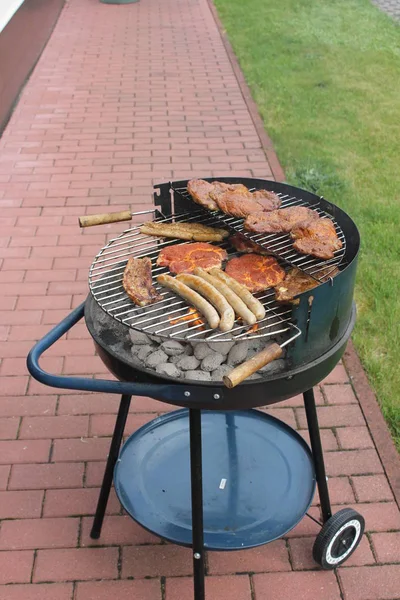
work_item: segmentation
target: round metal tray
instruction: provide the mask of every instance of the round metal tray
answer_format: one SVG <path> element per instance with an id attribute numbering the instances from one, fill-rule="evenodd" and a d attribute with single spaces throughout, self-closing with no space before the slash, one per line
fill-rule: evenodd
<path id="1" fill-rule="evenodd" d="M 281 421 L 256 410 L 226 412 L 206 411 L 202 413 L 204 533 L 205 547 L 210 550 L 234 550 L 255 547 L 279 538 L 290 530 L 301 520 L 311 503 L 315 492 L 315 477 L 311 451 L 299 434 Z M 145 425 L 129 437 L 122 450 L 114 471 L 114 483 L 117 494 L 124 508 L 139 524 L 160 537 L 180 545 L 190 546 L 192 541 L 188 409 L 183 409 L 162 416 Z"/>

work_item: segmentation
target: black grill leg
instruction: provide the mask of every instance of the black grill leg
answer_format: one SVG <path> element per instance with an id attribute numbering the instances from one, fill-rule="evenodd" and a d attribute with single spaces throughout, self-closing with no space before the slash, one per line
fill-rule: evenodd
<path id="1" fill-rule="evenodd" d="M 196 409 L 189 409 L 190 439 L 191 482 L 192 514 L 192 540 L 194 583 L 194 600 L 205 600 L 205 577 L 204 554 L 203 510 L 202 469 L 202 446 L 201 423 L 201 411 Z"/>
<path id="2" fill-rule="evenodd" d="M 104 517 L 112 484 L 114 467 L 118 457 L 123 435 L 131 401 L 131 395 L 122 395 L 109 452 L 100 492 L 93 524 L 90 535 L 91 539 L 99 539 Z"/>
<path id="3" fill-rule="evenodd" d="M 306 414 L 314 463 L 319 495 L 320 499 L 323 522 L 325 523 L 332 515 L 331 507 L 327 482 L 324 463 L 322 447 L 319 428 L 313 388 L 303 393 Z"/>

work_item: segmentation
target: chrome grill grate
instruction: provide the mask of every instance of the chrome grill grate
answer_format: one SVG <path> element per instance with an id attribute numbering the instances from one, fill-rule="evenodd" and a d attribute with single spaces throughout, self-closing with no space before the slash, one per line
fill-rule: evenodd
<path id="1" fill-rule="evenodd" d="M 188 304 L 168 290 L 158 285 L 155 278 L 162 273 L 168 273 L 168 268 L 156 266 L 156 260 L 161 249 L 172 244 L 186 244 L 180 240 L 166 240 L 141 234 L 139 225 L 126 230 L 111 241 L 96 255 L 89 272 L 89 286 L 92 294 L 102 309 L 116 320 L 134 329 L 163 338 L 185 341 L 238 341 L 262 337 L 269 338 L 283 337 L 282 346 L 286 345 L 302 333 L 291 321 L 292 308 L 278 304 L 275 300 L 273 290 L 267 290 L 256 295 L 263 303 L 267 311 L 264 319 L 258 322 L 256 331 L 250 331 L 248 326 L 236 321 L 233 329 L 226 334 L 197 323 L 198 316 L 189 317 L 183 321 L 181 317 L 186 317 L 188 313 Z M 127 260 L 132 256 L 137 258 L 150 257 L 152 264 L 152 270 L 155 287 L 162 296 L 162 300 L 144 308 L 136 306 L 128 297 L 122 285 L 122 279 Z M 199 209 L 167 218 L 154 218 L 158 222 L 196 222 L 211 226 L 221 226 L 220 219 L 213 213 L 206 213 L 203 209 Z M 236 250 L 229 246 L 229 241 L 218 244 L 227 251 L 229 256 L 236 255 Z"/>
<path id="2" fill-rule="evenodd" d="M 254 234 L 245 230 L 243 224 L 245 220 L 233 217 L 220 212 L 215 212 L 209 213 L 215 217 L 217 226 L 222 227 L 228 227 L 232 230 L 240 233 L 248 239 L 258 244 L 276 257 L 281 259 L 286 264 L 300 269 L 312 277 L 318 282 L 323 283 L 329 275 L 342 262 L 346 252 L 346 240 L 343 232 L 340 226 L 330 214 L 320 208 L 318 203 L 312 205 L 300 198 L 279 193 L 276 194 L 282 199 L 281 208 L 286 208 L 290 206 L 300 206 L 310 208 L 316 211 L 322 217 L 330 218 L 335 227 L 338 237 L 342 243 L 342 248 L 334 253 L 334 258 L 327 260 L 318 259 L 311 256 L 298 253 L 293 247 L 293 241 L 289 234 Z M 186 188 L 175 188 L 171 185 L 173 192 L 178 194 L 189 202 L 193 203 L 191 197 Z M 323 279 L 317 275 L 323 269 Z"/>

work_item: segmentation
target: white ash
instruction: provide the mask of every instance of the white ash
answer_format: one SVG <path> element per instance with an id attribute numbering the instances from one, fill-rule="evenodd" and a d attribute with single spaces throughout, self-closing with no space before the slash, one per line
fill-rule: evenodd
<path id="1" fill-rule="evenodd" d="M 163 364 L 158 364 L 156 368 L 156 372 L 165 375 L 175 378 L 179 378 L 181 374 L 181 372 L 174 364 L 168 363 L 161 363 Z"/>
<path id="2" fill-rule="evenodd" d="M 232 341 L 230 342 L 207 342 L 207 344 L 211 350 L 220 353 L 224 355 L 227 355 L 236 342 Z"/>
<path id="3" fill-rule="evenodd" d="M 171 356 L 180 355 L 184 353 L 185 351 L 185 345 L 177 341 L 173 340 L 168 340 L 164 342 L 163 342 L 160 347 L 167 355 Z"/>
<path id="4" fill-rule="evenodd" d="M 215 352 L 213 352 L 213 353 L 207 356 L 202 360 L 201 365 L 201 370 L 209 372 L 214 371 L 221 365 L 225 358 L 223 354 Z"/>
<path id="5" fill-rule="evenodd" d="M 278 359 L 273 361 L 267 365 L 258 370 L 258 373 L 261 373 L 265 375 L 267 374 L 271 374 L 284 370 L 286 365 L 285 360 L 281 359 Z"/>
<path id="6" fill-rule="evenodd" d="M 158 374 L 178 379 L 221 382 L 224 375 L 228 374 L 237 366 L 274 342 L 269 339 L 259 338 L 234 342 L 202 342 L 195 340 L 187 342 L 163 338 L 151 334 L 147 334 L 134 330 L 129 330 L 129 338 L 133 342 L 130 348 L 131 361 L 133 365 L 138 366 L 142 365 L 155 370 Z M 253 381 L 286 370 L 285 351 L 280 359 L 267 365 L 248 378 Z"/>
<path id="7" fill-rule="evenodd" d="M 153 352 L 154 348 L 154 347 L 149 345 L 145 345 L 140 347 L 142 348 L 138 351 L 137 356 L 140 361 L 145 362 L 147 357 Z"/>
<path id="8" fill-rule="evenodd" d="M 165 363 L 168 359 L 168 355 L 160 349 L 156 351 L 151 353 L 146 359 L 146 366 L 154 368 L 156 368 L 158 364 Z"/>
<path id="9" fill-rule="evenodd" d="M 185 372 L 185 379 L 196 380 L 210 381 L 211 377 L 210 373 L 202 371 L 196 370 L 189 370 Z"/>
<path id="10" fill-rule="evenodd" d="M 249 347 L 249 343 L 246 341 L 242 341 L 235 344 L 230 351 L 228 355 L 227 364 L 234 366 L 238 365 L 246 360 L 247 354 Z"/>
<path id="11" fill-rule="evenodd" d="M 149 337 L 145 333 L 132 329 L 129 330 L 129 335 L 132 342 L 134 344 L 138 345 L 151 344 L 151 341 Z"/>
<path id="12" fill-rule="evenodd" d="M 224 365 L 219 366 L 216 370 L 211 373 L 211 380 L 214 381 L 222 381 L 223 376 L 227 374 L 232 371 L 232 367 L 228 365 L 224 364 Z"/>
<path id="13" fill-rule="evenodd" d="M 187 371 L 189 370 L 192 371 L 196 369 L 200 365 L 200 361 L 194 356 L 184 356 L 181 360 L 176 363 L 176 366 L 180 369 Z"/>
<path id="14" fill-rule="evenodd" d="M 207 345 L 209 344 L 200 342 L 195 345 L 194 350 L 194 355 L 197 359 L 202 360 L 209 355 L 213 354 L 214 350 Z"/>

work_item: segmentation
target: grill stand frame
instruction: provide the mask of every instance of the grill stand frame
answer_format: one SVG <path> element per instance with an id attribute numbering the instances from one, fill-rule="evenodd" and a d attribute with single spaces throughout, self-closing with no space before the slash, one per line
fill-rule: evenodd
<path id="1" fill-rule="evenodd" d="M 40 382 L 57 388 L 74 389 L 122 394 L 103 479 L 91 533 L 91 537 L 95 539 L 99 538 L 113 479 L 113 471 L 118 458 L 132 395 L 146 396 L 151 394 L 151 390 L 158 388 L 158 397 L 164 397 L 164 401 L 168 400 L 170 393 L 166 393 L 164 385 L 148 384 L 137 382 L 123 382 L 53 375 L 44 371 L 39 365 L 40 356 L 77 323 L 84 315 L 84 302 L 54 328 L 32 348 L 27 359 L 27 367 L 32 376 Z M 201 408 L 189 408 L 190 426 L 190 469 L 192 501 L 192 540 L 194 583 L 194 600 L 205 600 L 205 579 L 203 509 L 203 494 L 202 481 L 203 477 L 201 440 L 202 436 Z M 316 479 L 320 496 L 322 519 L 321 527 L 325 525 L 332 515 L 317 415 L 314 393 L 312 388 L 303 393 L 304 404 L 306 412 Z M 170 385 L 166 386 L 175 392 L 189 386 Z M 187 394 L 191 393 L 187 389 L 185 395 L 187 404 Z"/>

